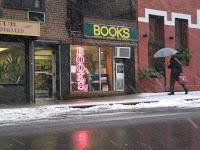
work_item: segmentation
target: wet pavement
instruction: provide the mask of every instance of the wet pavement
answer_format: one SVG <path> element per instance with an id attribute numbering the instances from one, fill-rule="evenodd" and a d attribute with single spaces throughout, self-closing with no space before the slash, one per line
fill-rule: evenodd
<path id="1" fill-rule="evenodd" d="M 166 117 L 162 117 L 159 121 L 155 119 L 150 119 L 153 120 L 149 122 L 137 123 L 129 123 L 132 121 L 127 119 L 126 123 L 119 125 L 110 124 L 107 122 L 97 122 L 100 126 L 92 127 L 90 126 L 79 129 L 63 130 L 55 132 L 36 134 L 32 133 L 27 135 L 9 136 L 0 137 L 0 150 L 199 150 L 200 146 L 200 117 L 192 117 L 185 115 L 186 116 L 181 115 L 182 119 L 177 117 L 171 120 Z"/>

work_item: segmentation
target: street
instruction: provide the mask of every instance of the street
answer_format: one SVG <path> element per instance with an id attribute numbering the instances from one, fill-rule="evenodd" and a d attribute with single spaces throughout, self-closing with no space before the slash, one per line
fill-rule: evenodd
<path id="1" fill-rule="evenodd" d="M 200 150 L 200 67 L 198 67 L 200 63 L 200 42 L 200 0 L 101 0 L 2 0 L 0 4 L 0 150 Z"/>
<path id="2" fill-rule="evenodd" d="M 19 123 L 14 125 L 4 126 L 0 127 L 0 150 L 44 150 L 104 150 L 173 150 L 198 150 L 200 146 L 199 138 L 200 139 L 199 129 L 200 121 L 199 108 L 180 109 L 172 108 L 150 108 L 152 109 L 128 110 L 105 111 L 100 113 L 89 113 L 81 114 L 61 115 L 54 118 L 47 118 L 43 120 L 37 120 Z"/>

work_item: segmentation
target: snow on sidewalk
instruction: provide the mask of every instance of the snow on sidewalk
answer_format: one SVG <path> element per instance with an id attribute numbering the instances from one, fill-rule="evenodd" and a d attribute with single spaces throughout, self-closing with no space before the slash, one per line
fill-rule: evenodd
<path id="1" fill-rule="evenodd" d="M 83 104 L 80 105 L 91 106 L 93 107 L 78 108 L 79 104 L 64 104 L 50 105 L 38 106 L 22 108 L 10 108 L 0 109 L 0 126 L 9 123 L 14 122 L 18 122 L 32 120 L 39 120 L 47 118 L 55 117 L 63 114 L 70 114 L 79 115 L 87 113 L 99 113 L 111 110 L 123 110 L 140 109 L 144 109 L 162 107 L 174 107 L 183 108 L 200 107 L 200 92 L 191 92 L 187 95 L 183 95 L 185 94 L 181 92 L 180 93 L 176 93 L 176 95 L 168 96 L 167 93 L 148 93 L 140 94 L 135 97 L 135 95 L 132 95 L 124 96 L 122 100 L 113 101 L 109 98 L 108 102 L 105 100 L 100 102 L 96 101 L 87 102 L 86 104 L 81 103 Z"/>

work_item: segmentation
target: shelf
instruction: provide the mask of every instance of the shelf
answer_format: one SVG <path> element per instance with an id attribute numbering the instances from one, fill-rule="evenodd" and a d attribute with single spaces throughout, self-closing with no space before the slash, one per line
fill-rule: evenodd
<path id="1" fill-rule="evenodd" d="M 45 71 L 35 71 L 35 74 L 43 74 L 52 75 L 52 73 Z"/>

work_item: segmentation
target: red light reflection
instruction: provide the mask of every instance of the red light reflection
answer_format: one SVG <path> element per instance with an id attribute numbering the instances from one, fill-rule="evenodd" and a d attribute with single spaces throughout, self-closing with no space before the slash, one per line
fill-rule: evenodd
<path id="1" fill-rule="evenodd" d="M 89 135 L 88 131 L 78 131 L 74 133 L 74 146 L 75 150 L 88 150 L 89 148 Z"/>

